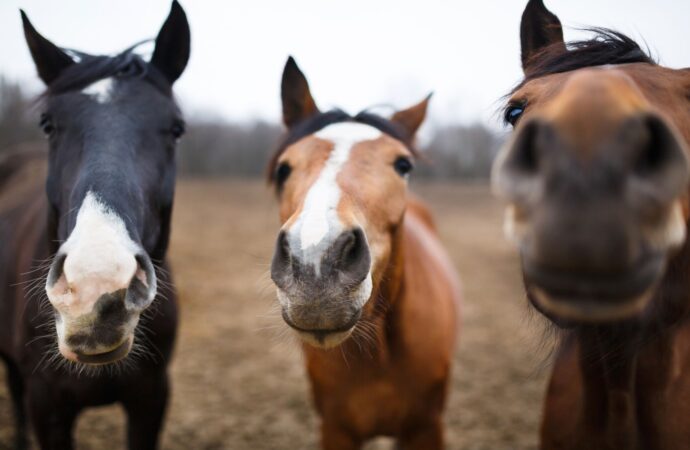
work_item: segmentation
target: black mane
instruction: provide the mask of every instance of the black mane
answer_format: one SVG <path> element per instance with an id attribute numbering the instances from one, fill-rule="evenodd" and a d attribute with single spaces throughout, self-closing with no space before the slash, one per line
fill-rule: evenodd
<path id="1" fill-rule="evenodd" d="M 330 125 L 338 123 L 351 122 L 372 126 L 387 135 L 402 142 L 414 156 L 418 156 L 418 153 L 413 145 L 412 137 L 407 134 L 403 128 L 390 120 L 378 115 L 365 110 L 353 116 L 339 109 L 334 109 L 326 112 L 317 114 L 304 120 L 289 130 L 281 142 L 271 159 L 268 166 L 268 172 L 269 182 L 273 182 L 275 178 L 275 173 L 278 159 L 289 146 L 303 138 L 319 131 Z"/>
<path id="2" fill-rule="evenodd" d="M 149 80 L 153 85 L 164 93 L 170 95 L 172 91 L 171 85 L 157 69 L 142 59 L 134 50 L 141 44 L 137 44 L 114 56 L 98 55 L 92 55 L 72 50 L 65 50 L 76 58 L 76 63 L 68 67 L 47 87 L 46 94 L 56 95 L 75 90 L 80 90 L 99 80 L 113 76 L 122 77 L 138 77 Z"/>
<path id="3" fill-rule="evenodd" d="M 614 65 L 632 63 L 640 63 L 657 64 L 647 50 L 641 48 L 639 44 L 625 34 L 605 28 L 592 28 L 587 30 L 595 33 L 595 37 L 589 40 L 575 41 L 568 43 L 566 47 L 558 44 L 552 45 L 537 53 L 530 59 L 524 80 L 515 88 L 513 92 L 523 86 L 528 81 L 548 75 L 566 72 L 584 68 L 605 65 Z"/>

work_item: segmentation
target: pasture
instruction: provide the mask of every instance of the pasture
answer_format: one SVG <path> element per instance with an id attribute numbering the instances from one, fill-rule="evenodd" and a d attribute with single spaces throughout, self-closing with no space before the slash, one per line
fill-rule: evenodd
<path id="1" fill-rule="evenodd" d="M 170 256 L 180 297 L 181 321 L 172 369 L 173 391 L 162 443 L 162 449 L 231 450 L 316 449 L 318 434 L 298 345 L 279 316 L 268 271 L 278 221 L 276 204 L 269 189 L 259 181 L 185 181 L 178 184 Z M 502 235 L 502 209 L 485 184 L 415 184 L 412 190 L 431 204 L 445 245 L 462 277 L 464 297 L 461 328 L 446 415 L 448 449 L 536 449 L 542 398 L 548 373 L 540 349 L 543 326 L 539 317 L 530 314 L 521 286 L 517 257 Z M 76 426 L 78 450 L 124 448 L 124 415 L 118 406 L 86 411 Z M 0 449 L 9 449 L 13 429 L 5 384 L 0 385 Z M 383 440 L 370 445 L 367 450 L 391 447 Z"/>

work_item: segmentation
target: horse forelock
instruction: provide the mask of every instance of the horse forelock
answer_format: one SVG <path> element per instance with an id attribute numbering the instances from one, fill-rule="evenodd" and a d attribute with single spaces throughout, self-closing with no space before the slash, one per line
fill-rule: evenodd
<path id="1" fill-rule="evenodd" d="M 69 49 L 64 50 L 75 60 L 75 64 L 68 67 L 48 86 L 42 97 L 61 94 L 71 91 L 82 90 L 101 80 L 107 79 L 111 77 L 126 78 L 140 78 L 148 81 L 161 92 L 167 95 L 172 95 L 172 86 L 158 69 L 144 60 L 136 51 L 137 47 L 146 41 L 133 46 L 115 55 L 93 55 Z"/>

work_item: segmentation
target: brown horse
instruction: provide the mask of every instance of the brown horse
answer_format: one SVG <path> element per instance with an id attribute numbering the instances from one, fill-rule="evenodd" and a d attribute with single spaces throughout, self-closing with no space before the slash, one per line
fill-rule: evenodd
<path id="1" fill-rule="evenodd" d="M 165 262 L 175 184 L 175 145 L 183 130 L 182 116 L 172 96 L 172 85 L 186 67 L 190 49 L 190 34 L 186 14 L 175 0 L 169 15 L 159 33 L 151 61 L 143 61 L 131 48 L 115 56 L 95 56 L 73 51 L 67 53 L 39 34 L 22 11 L 25 36 L 38 73 L 48 89 L 41 98 L 41 124 L 50 150 L 39 157 L 32 154 L 13 155 L 0 162 L 0 356 L 6 362 L 17 427 L 16 448 L 23 449 L 27 444 L 26 422 L 30 422 L 42 449 L 73 449 L 72 431 L 77 416 L 85 408 L 117 402 L 123 405 L 128 419 L 129 449 L 156 449 L 169 393 L 167 366 L 173 349 L 177 320 L 177 308 Z"/>
<path id="2" fill-rule="evenodd" d="M 675 70 L 659 66 L 633 41 L 620 33 L 598 29 L 594 39 L 565 45 L 560 21 L 538 0 L 529 1 L 521 25 L 522 57 L 525 79 L 512 93 L 504 117 L 515 126 L 514 136 L 497 160 L 492 178 L 496 192 L 510 203 L 506 217 L 506 231 L 519 247 L 526 290 L 531 304 L 565 331 L 545 400 L 541 439 L 542 449 L 690 449 L 690 244 L 686 239 L 688 224 L 688 144 L 690 140 L 690 69 Z"/>
<path id="3" fill-rule="evenodd" d="M 364 441 L 380 434 L 395 437 L 400 448 L 428 450 L 443 448 L 442 417 L 456 334 L 458 285 L 454 271 L 440 243 L 428 210 L 407 193 L 407 182 L 415 154 L 411 143 L 426 114 L 428 99 L 408 109 L 394 113 L 391 121 L 367 112 L 351 116 L 339 110 L 321 113 L 315 104 L 304 76 L 291 57 L 285 67 L 282 82 L 283 119 L 288 128 L 288 136 L 271 162 L 269 172 L 280 201 L 281 226 L 271 269 L 284 319 L 304 341 L 303 349 L 316 407 L 322 419 L 321 432 L 323 449 L 344 450 L 360 448 Z"/>

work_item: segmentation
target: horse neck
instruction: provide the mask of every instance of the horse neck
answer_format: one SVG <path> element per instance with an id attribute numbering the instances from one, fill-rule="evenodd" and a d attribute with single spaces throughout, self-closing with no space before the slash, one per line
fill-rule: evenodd
<path id="1" fill-rule="evenodd" d="M 686 244 L 670 261 L 666 275 L 657 289 L 645 322 L 580 328 L 575 333 L 579 348 L 579 364 L 582 375 L 583 391 L 583 407 L 580 425 L 593 446 L 598 442 L 615 442 L 615 448 L 637 449 L 654 447 L 652 441 L 656 439 L 651 433 L 659 419 L 654 414 L 662 409 L 656 405 L 690 354 L 690 323 L 687 319 L 690 308 L 690 282 L 686 274 L 690 264 L 690 244 Z"/>
<path id="2" fill-rule="evenodd" d="M 638 357 L 636 350 L 624 338 L 629 337 L 635 340 L 637 336 L 626 336 L 628 333 L 620 333 L 612 340 L 610 330 L 592 327 L 578 331 L 577 339 L 579 344 L 579 363 L 582 375 L 583 389 L 583 410 L 580 418 L 583 435 L 594 446 L 604 442 L 614 444 L 615 448 L 637 449 L 638 437 L 636 379 L 636 372 Z"/>

